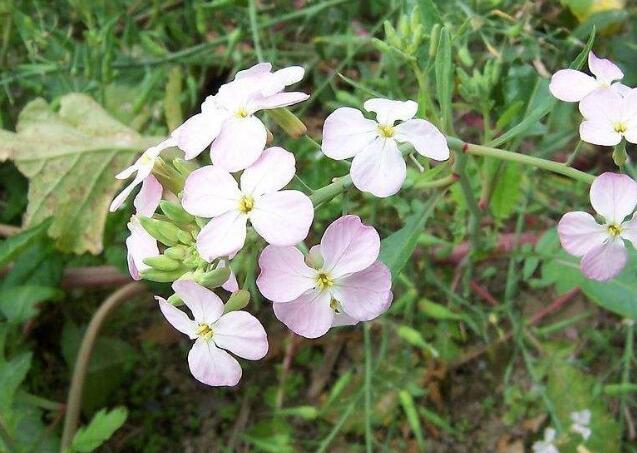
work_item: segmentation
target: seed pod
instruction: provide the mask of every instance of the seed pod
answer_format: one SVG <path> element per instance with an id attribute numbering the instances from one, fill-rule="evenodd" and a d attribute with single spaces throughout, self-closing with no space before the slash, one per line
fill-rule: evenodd
<path id="1" fill-rule="evenodd" d="M 179 262 L 174 260 L 169 257 L 164 255 L 159 256 L 146 258 L 142 261 L 147 265 L 155 269 L 162 271 L 173 271 L 177 270 L 180 266 Z"/>
<path id="2" fill-rule="evenodd" d="M 247 306 L 250 300 L 250 295 L 249 291 L 242 289 L 232 294 L 228 300 L 224 307 L 224 314 L 232 311 L 240 310 Z"/>

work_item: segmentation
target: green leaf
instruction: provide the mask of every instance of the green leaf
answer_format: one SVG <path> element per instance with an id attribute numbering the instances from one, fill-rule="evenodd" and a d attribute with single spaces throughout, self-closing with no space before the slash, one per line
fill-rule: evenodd
<path id="1" fill-rule="evenodd" d="M 0 310 L 10 323 L 22 323 L 33 317 L 37 314 L 36 305 L 45 301 L 58 298 L 62 295 L 61 291 L 55 288 L 40 286 L 29 285 L 25 286 L 19 286 L 13 287 L 0 291 Z"/>
<path id="2" fill-rule="evenodd" d="M 119 406 L 108 412 L 104 409 L 98 411 L 88 425 L 79 429 L 73 438 L 70 448 L 71 452 L 89 452 L 96 449 L 111 437 L 114 432 L 122 426 L 126 419 L 128 414 L 126 408 Z"/>
<path id="3" fill-rule="evenodd" d="M 36 240 L 40 237 L 40 236 L 50 225 L 52 221 L 48 220 L 40 224 L 32 227 L 8 238 L 0 243 L 0 266 L 4 266 L 13 260 Z"/>
<path id="4" fill-rule="evenodd" d="M 490 205 L 493 215 L 499 219 L 507 219 L 515 210 L 518 204 L 521 194 L 520 188 L 523 175 L 523 170 L 521 165 L 514 163 L 503 162 L 492 193 Z"/>
<path id="5" fill-rule="evenodd" d="M 0 414 L 5 414 L 9 412 L 12 405 L 15 392 L 26 376 L 31 366 L 32 353 L 22 353 L 7 361 L 0 356 Z"/>
<path id="6" fill-rule="evenodd" d="M 401 390 L 399 393 L 399 399 L 406 416 L 411 429 L 415 436 L 420 450 L 425 452 L 425 442 L 421 424 L 420 421 L 413 398 L 406 390 Z"/>
<path id="7" fill-rule="evenodd" d="M 451 47 L 451 37 L 447 27 L 443 27 L 440 32 L 439 42 L 435 58 L 435 72 L 437 96 L 441 111 L 444 126 L 446 131 L 451 130 L 452 114 L 453 69 Z"/>
<path id="8" fill-rule="evenodd" d="M 19 170 L 29 179 L 28 207 L 25 218 L 26 226 L 35 225 L 52 215 L 53 221 L 48 230 L 49 235 L 56 239 L 57 246 L 63 251 L 99 253 L 102 249 L 102 237 L 109 204 L 121 184 L 114 176 L 130 163 L 135 154 L 157 143 L 159 138 L 142 136 L 132 129 L 115 120 L 94 100 L 84 94 L 72 93 L 60 98 L 60 109 L 57 113 L 42 99 L 37 99 L 29 103 L 20 113 L 15 133 L 0 129 L 0 158 L 4 156 L 14 161 Z"/>
<path id="9" fill-rule="evenodd" d="M 433 212 L 435 207 L 441 197 L 440 193 L 421 205 L 417 212 L 410 216 L 406 221 L 403 227 L 386 238 L 381 243 L 380 260 L 389 268 L 395 280 L 409 260 L 416 246 L 418 238 L 423 231 L 426 223 Z"/>
<path id="10" fill-rule="evenodd" d="M 437 23 L 441 24 L 442 22 L 441 16 L 437 6 L 436 5 L 433 0 L 419 0 L 417 4 L 420 13 L 421 19 L 425 32 L 429 33 L 433 27 Z"/>

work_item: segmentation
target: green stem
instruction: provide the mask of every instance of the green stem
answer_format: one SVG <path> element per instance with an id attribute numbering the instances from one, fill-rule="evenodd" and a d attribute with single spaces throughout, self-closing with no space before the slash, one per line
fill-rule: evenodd
<path id="1" fill-rule="evenodd" d="M 363 325 L 364 336 L 365 358 L 365 376 L 364 381 L 365 403 L 364 409 L 365 415 L 365 430 L 366 452 L 370 453 L 373 451 L 371 419 L 371 388 L 372 366 L 371 359 L 372 351 L 371 353 L 370 327 L 368 322 Z"/>

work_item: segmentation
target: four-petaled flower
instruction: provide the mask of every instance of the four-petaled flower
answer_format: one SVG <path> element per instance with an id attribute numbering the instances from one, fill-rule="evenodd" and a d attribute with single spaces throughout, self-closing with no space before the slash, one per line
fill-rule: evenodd
<path id="1" fill-rule="evenodd" d="M 637 143 L 637 89 L 630 89 L 623 95 L 611 90 L 599 90 L 592 93 L 582 100 L 579 105 L 580 111 L 584 117 L 584 121 L 580 124 L 580 136 L 583 141 L 594 144 L 605 146 L 613 146 L 619 144 L 623 138 L 632 143 Z"/>
<path id="2" fill-rule="evenodd" d="M 264 357 L 268 350 L 267 335 L 262 325 L 254 316 L 244 311 L 234 311 L 224 314 L 224 305 L 220 298 L 211 291 L 189 280 L 177 280 L 172 286 L 177 295 L 181 298 L 192 313 L 194 320 L 188 317 L 186 313 L 169 303 L 161 297 L 156 297 L 163 315 L 176 329 L 185 334 L 192 340 L 196 340 L 188 355 L 188 362 L 192 375 L 202 383 L 213 386 L 234 386 L 239 382 L 242 372 L 240 365 L 226 350 L 242 358 L 250 360 L 258 360 Z"/>
<path id="3" fill-rule="evenodd" d="M 294 332 L 308 338 L 315 338 L 324 334 L 334 325 L 352 324 L 373 319 L 386 311 L 392 301 L 390 270 L 378 260 L 380 241 L 378 234 L 373 227 L 364 225 L 358 216 L 347 215 L 333 222 L 326 230 L 320 244 L 311 249 L 306 263 L 300 251 L 294 247 L 267 246 L 259 257 L 260 274 L 256 284 L 264 296 L 274 302 L 274 314 Z"/>
<path id="4" fill-rule="evenodd" d="M 593 208 L 604 220 L 604 224 L 598 224 L 592 215 L 580 211 L 566 213 L 559 222 L 558 233 L 563 248 L 572 255 L 582 257 L 581 268 L 586 277 L 600 281 L 606 281 L 618 275 L 625 265 L 628 255 L 623 240 L 629 240 L 633 246 L 637 245 L 637 219 L 634 215 L 630 220 L 625 221 L 626 217 L 633 213 L 637 200 L 637 183 L 627 175 L 606 172 L 595 179 L 590 190 L 590 200 Z"/>
<path id="5" fill-rule="evenodd" d="M 571 427 L 571 431 L 575 432 L 580 434 L 585 442 L 592 435 L 592 431 L 589 427 L 591 420 L 591 412 L 587 409 L 583 409 L 585 410 L 572 412 L 570 416 L 572 423 Z"/>
<path id="6" fill-rule="evenodd" d="M 549 87 L 550 91 L 556 98 L 566 102 L 578 102 L 597 90 L 605 90 L 609 89 L 622 95 L 628 89 L 625 85 L 614 81 L 623 79 L 624 73 L 613 63 L 607 59 L 600 59 L 591 51 L 588 56 L 588 63 L 589 69 L 595 77 L 589 76 L 583 72 L 571 69 L 566 69 L 560 70 L 553 75 Z"/>
<path id="7" fill-rule="evenodd" d="M 297 66 L 288 67 L 272 73 L 270 63 L 261 63 L 238 73 L 234 80 L 222 86 L 216 95 L 207 97 L 201 107 L 201 113 L 194 115 L 172 133 L 178 147 L 185 152 L 186 159 L 192 159 L 201 153 L 206 147 L 212 143 L 210 151 L 212 163 L 230 172 L 236 172 L 247 168 L 259 158 L 266 144 L 267 131 L 263 123 L 254 115 L 257 111 L 289 106 L 306 100 L 310 95 L 300 92 L 284 92 L 285 87 L 298 82 L 303 78 L 304 68 Z"/>
<path id="8" fill-rule="evenodd" d="M 555 445 L 556 433 L 555 429 L 551 428 L 546 428 L 544 431 L 544 440 L 534 442 L 532 446 L 533 453 L 559 453 L 559 451 Z"/>
<path id="9" fill-rule="evenodd" d="M 354 157 L 350 171 L 353 183 L 359 190 L 369 192 L 378 197 L 391 196 L 399 191 L 405 179 L 406 173 L 406 165 L 397 143 L 407 142 L 411 144 L 419 154 L 440 161 L 449 159 L 449 150 L 445 136 L 437 128 L 424 119 L 414 119 L 419 105 L 413 101 L 396 101 L 385 99 L 370 99 L 364 103 L 364 108 L 368 111 L 376 113 L 377 121 L 364 118 L 360 110 L 347 107 L 339 108 L 326 118 L 323 130 L 322 152 L 331 159 L 342 160 Z"/>
<path id="10" fill-rule="evenodd" d="M 203 167 L 191 173 L 186 181 L 182 203 L 185 210 L 194 215 L 211 219 L 207 225 L 201 230 L 197 238 L 197 249 L 202 258 L 208 261 L 224 256 L 229 256 L 242 248 L 246 237 L 247 222 L 249 219 L 256 232 L 271 244 L 283 246 L 296 244 L 306 238 L 314 216 L 313 204 L 307 195 L 295 190 L 280 190 L 291 181 L 295 173 L 295 160 L 292 154 L 279 147 L 273 147 L 265 150 L 258 161 L 242 173 L 239 186 L 231 174 L 215 165 Z"/>

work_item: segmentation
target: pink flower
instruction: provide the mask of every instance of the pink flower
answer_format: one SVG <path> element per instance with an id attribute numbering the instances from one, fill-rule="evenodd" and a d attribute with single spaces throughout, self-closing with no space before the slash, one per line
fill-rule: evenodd
<path id="1" fill-rule="evenodd" d="M 118 179 L 126 179 L 136 173 L 136 175 L 132 182 L 119 193 L 117 197 L 113 200 L 110 206 L 110 211 L 113 212 L 119 208 L 137 185 L 141 184 L 152 172 L 156 160 L 162 151 L 177 144 L 172 138 L 168 138 L 159 144 L 146 150 L 133 164 L 115 176 Z"/>
<path id="2" fill-rule="evenodd" d="M 129 222 L 128 227 L 131 233 L 126 240 L 127 250 L 127 258 L 130 275 L 135 280 L 141 280 L 140 273 L 150 268 L 143 261 L 147 258 L 158 256 L 160 255 L 157 242 L 142 226 L 136 216 L 133 216 Z M 163 190 L 161 185 L 153 175 L 149 175 L 144 180 L 140 191 L 134 200 L 134 204 L 137 214 L 149 217 L 153 215 L 161 199 Z"/>
<path id="3" fill-rule="evenodd" d="M 637 242 L 637 221 L 635 215 L 628 221 L 624 221 L 634 210 L 637 203 L 637 183 L 627 175 L 606 172 L 595 179 L 590 190 L 590 198 L 592 207 L 604 220 L 604 224 L 598 224 L 592 216 L 585 212 L 569 212 L 564 215 L 558 224 L 558 232 L 562 246 L 571 255 L 582 257 L 581 264 L 582 271 L 587 278 L 602 281 L 611 279 L 618 275 L 627 262 L 627 253 L 623 240 L 628 240 L 635 246 Z"/>
<path id="4" fill-rule="evenodd" d="M 377 121 L 364 118 L 360 111 L 349 107 L 341 107 L 328 116 L 324 124 L 322 150 L 325 155 L 333 159 L 341 160 L 353 157 L 351 175 L 353 183 L 359 190 L 369 192 L 378 197 L 385 197 L 398 193 L 405 179 L 406 173 L 406 165 L 397 143 L 407 142 L 411 144 L 419 154 L 440 161 L 449 159 L 449 151 L 445 136 L 437 128 L 424 119 L 413 119 L 419 107 L 415 101 L 395 101 L 384 99 L 370 99 L 364 103 L 364 108 L 368 111 L 376 113 Z M 401 122 L 394 126 L 395 121 Z"/>
<path id="5" fill-rule="evenodd" d="M 310 96 L 300 92 L 284 92 L 285 87 L 301 80 L 304 74 L 304 69 L 298 66 L 288 67 L 272 73 L 270 63 L 261 63 L 238 73 L 233 81 L 222 86 L 216 96 L 209 96 L 201 106 L 201 113 L 194 115 L 172 133 L 178 145 L 185 153 L 187 159 L 192 159 L 201 153 L 211 143 L 211 159 L 213 164 L 231 172 L 243 170 L 255 162 L 260 156 L 266 144 L 267 131 L 264 125 L 254 114 L 258 111 L 288 106 L 305 100 Z"/>
<path id="6" fill-rule="evenodd" d="M 263 237 L 268 243 L 276 245 L 293 245 L 305 239 L 311 225 L 314 213 L 312 202 L 305 194 L 294 190 L 280 190 L 290 182 L 295 173 L 295 160 L 292 154 L 279 147 L 273 147 L 265 150 L 258 161 L 242 173 L 240 180 L 240 187 L 230 173 L 214 165 L 203 167 L 190 174 L 186 181 L 182 203 L 185 210 L 194 215 L 212 219 L 200 232 L 197 239 L 197 248 L 201 257 L 210 262 L 219 257 L 232 255 L 242 248 L 245 240 L 248 219 L 259 235 Z"/>
<path id="7" fill-rule="evenodd" d="M 637 89 L 630 89 L 623 96 L 612 90 L 598 90 L 592 93 L 582 100 L 579 105 L 580 111 L 585 119 L 580 126 L 580 136 L 583 141 L 594 144 L 605 146 L 613 146 L 619 144 L 623 138 L 632 143 L 637 143 Z"/>
<path id="8" fill-rule="evenodd" d="M 264 357 L 268 350 L 267 335 L 262 325 L 254 316 L 244 311 L 235 311 L 223 314 L 224 305 L 220 298 L 211 291 L 189 280 L 178 280 L 172 284 L 173 289 L 193 314 L 194 320 L 189 318 L 187 314 L 160 297 L 156 297 L 164 316 L 176 329 L 185 334 L 192 340 L 196 340 L 188 355 L 189 366 L 193 376 L 202 383 L 213 386 L 235 386 L 242 376 L 242 370 L 237 360 L 226 351 L 248 360 L 258 360 Z"/>
<path id="9" fill-rule="evenodd" d="M 550 83 L 549 88 L 554 97 L 566 102 L 578 102 L 582 100 L 587 96 L 597 90 L 611 88 L 615 91 L 622 93 L 628 88 L 619 82 L 613 83 L 614 81 L 622 79 L 624 75 L 622 71 L 613 63 L 607 59 L 600 59 L 591 51 L 588 56 L 588 65 L 590 70 L 596 77 L 592 77 L 580 71 L 569 69 L 560 70 L 553 75 Z"/>
<path id="10" fill-rule="evenodd" d="M 389 269 L 377 259 L 381 241 L 374 227 L 364 225 L 358 216 L 347 215 L 338 219 L 327 228 L 320 244 L 311 249 L 306 262 L 301 252 L 295 247 L 267 246 L 259 257 L 260 274 L 256 284 L 264 296 L 274 302 L 274 314 L 294 332 L 308 338 L 316 338 L 326 333 L 332 326 L 350 324 L 373 319 L 386 311 L 391 302 L 391 275 Z"/>

